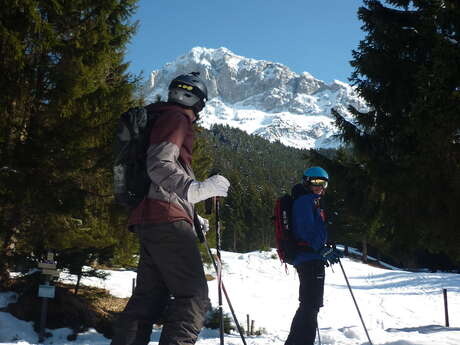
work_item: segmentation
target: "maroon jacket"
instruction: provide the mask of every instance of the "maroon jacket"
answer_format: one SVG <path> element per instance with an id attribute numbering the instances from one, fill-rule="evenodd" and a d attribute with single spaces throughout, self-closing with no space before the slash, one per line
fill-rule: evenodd
<path id="1" fill-rule="evenodd" d="M 194 136 L 192 120 L 180 106 L 169 103 L 156 103 L 146 106 L 148 113 L 156 113 L 161 114 L 155 121 L 150 137 L 150 143 L 147 153 L 147 171 L 152 182 L 147 197 L 130 214 L 128 225 L 170 223 L 183 219 L 193 225 L 193 217 L 194 207 L 187 199 L 188 188 L 195 178 L 191 166 Z"/>

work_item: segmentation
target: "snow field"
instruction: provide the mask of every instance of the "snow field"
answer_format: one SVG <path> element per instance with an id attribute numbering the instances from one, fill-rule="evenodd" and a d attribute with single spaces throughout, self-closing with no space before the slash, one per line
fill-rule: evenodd
<path id="1" fill-rule="evenodd" d="M 346 258 L 342 262 L 371 338 L 374 345 L 460 345 L 460 275 L 444 273 L 413 273 L 400 270 L 380 269 Z M 267 331 L 265 335 L 247 337 L 247 345 L 283 345 L 289 331 L 291 320 L 297 307 L 298 289 L 297 275 L 293 267 L 288 266 L 287 271 L 275 256 L 275 251 L 268 252 L 234 253 L 222 251 L 223 269 L 223 281 L 241 325 L 246 329 L 246 314 L 255 322 L 255 329 L 263 328 Z M 322 345 L 366 345 L 368 341 L 339 265 L 326 269 L 325 296 L 325 305 L 320 311 L 318 319 Z M 33 331 L 31 323 L 18 320 L 8 313 L 0 312 L 0 343 L 6 345 L 28 345 L 37 344 L 37 336 Z M 125 297 L 131 296 L 132 280 L 137 274 L 131 271 L 111 271 L 107 281 L 83 278 L 83 284 L 107 288 L 114 296 Z M 74 343 L 65 339 L 71 333 L 69 329 L 51 330 L 52 336 L 43 344 L 64 345 L 107 345 L 111 342 L 93 330 L 81 334 Z M 219 345 L 219 330 L 203 329 L 196 345 Z M 448 290 L 450 321 L 451 328 L 444 328 L 443 287 Z M 212 279 L 209 283 L 209 294 L 214 308 L 218 305 L 217 281 Z M 15 302 L 15 295 L 11 293 L 0 293 L 0 308 Z M 242 345 L 239 334 L 235 332 L 224 337 L 227 345 Z M 154 330 L 149 345 L 158 345 L 160 330 Z M 61 280 L 65 282 L 76 281 L 74 276 L 61 274 Z M 206 268 L 206 272 L 214 275 L 214 270 L 211 266 Z M 230 313 L 224 296 L 224 312 Z"/>

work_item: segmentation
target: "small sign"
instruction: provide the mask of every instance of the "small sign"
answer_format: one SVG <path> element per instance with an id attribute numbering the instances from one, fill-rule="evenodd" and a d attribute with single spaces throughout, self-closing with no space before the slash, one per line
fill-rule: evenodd
<path id="1" fill-rule="evenodd" d="M 56 269 L 56 264 L 54 263 L 40 262 L 38 265 L 39 268 L 46 269 Z"/>
<path id="2" fill-rule="evenodd" d="M 55 287 L 51 285 L 39 285 L 39 289 L 38 296 L 44 298 L 51 298 L 51 299 L 55 297 Z"/>
<path id="3" fill-rule="evenodd" d="M 42 274 L 45 275 L 47 275 L 57 277 L 59 278 L 59 271 L 55 269 L 49 269 L 43 268 L 42 270 Z"/>

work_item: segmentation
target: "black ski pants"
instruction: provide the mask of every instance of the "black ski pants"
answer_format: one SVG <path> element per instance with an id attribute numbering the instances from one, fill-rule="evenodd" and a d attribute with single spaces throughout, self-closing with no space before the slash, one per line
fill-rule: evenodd
<path id="1" fill-rule="evenodd" d="M 323 306 L 324 286 L 324 280 L 325 274 L 324 265 L 321 260 L 313 260 L 297 265 L 296 269 L 298 273 L 300 283 L 299 292 L 299 306 L 292 321 L 290 333 L 284 345 L 313 345 L 316 337 L 317 321 L 317 316 L 319 308 Z"/>
<path id="2" fill-rule="evenodd" d="M 159 345 L 183 345 L 194 344 L 204 323 L 206 313 L 210 305 L 207 283 L 194 231 L 191 225 L 183 220 L 178 222 L 155 225 L 139 225 L 134 228 L 140 240 L 140 257 L 137 274 L 137 284 L 133 295 L 115 323 L 114 334 L 111 345 L 148 345 L 153 323 L 163 323 Z"/>

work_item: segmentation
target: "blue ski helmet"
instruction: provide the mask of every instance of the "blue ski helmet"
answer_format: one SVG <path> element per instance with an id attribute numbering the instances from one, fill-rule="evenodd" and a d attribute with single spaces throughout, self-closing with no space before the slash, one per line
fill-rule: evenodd
<path id="1" fill-rule="evenodd" d="M 309 168 L 305 170 L 303 177 L 304 181 L 308 183 L 310 180 L 314 179 L 318 179 L 326 181 L 329 181 L 329 175 L 323 168 L 316 166 Z"/>

